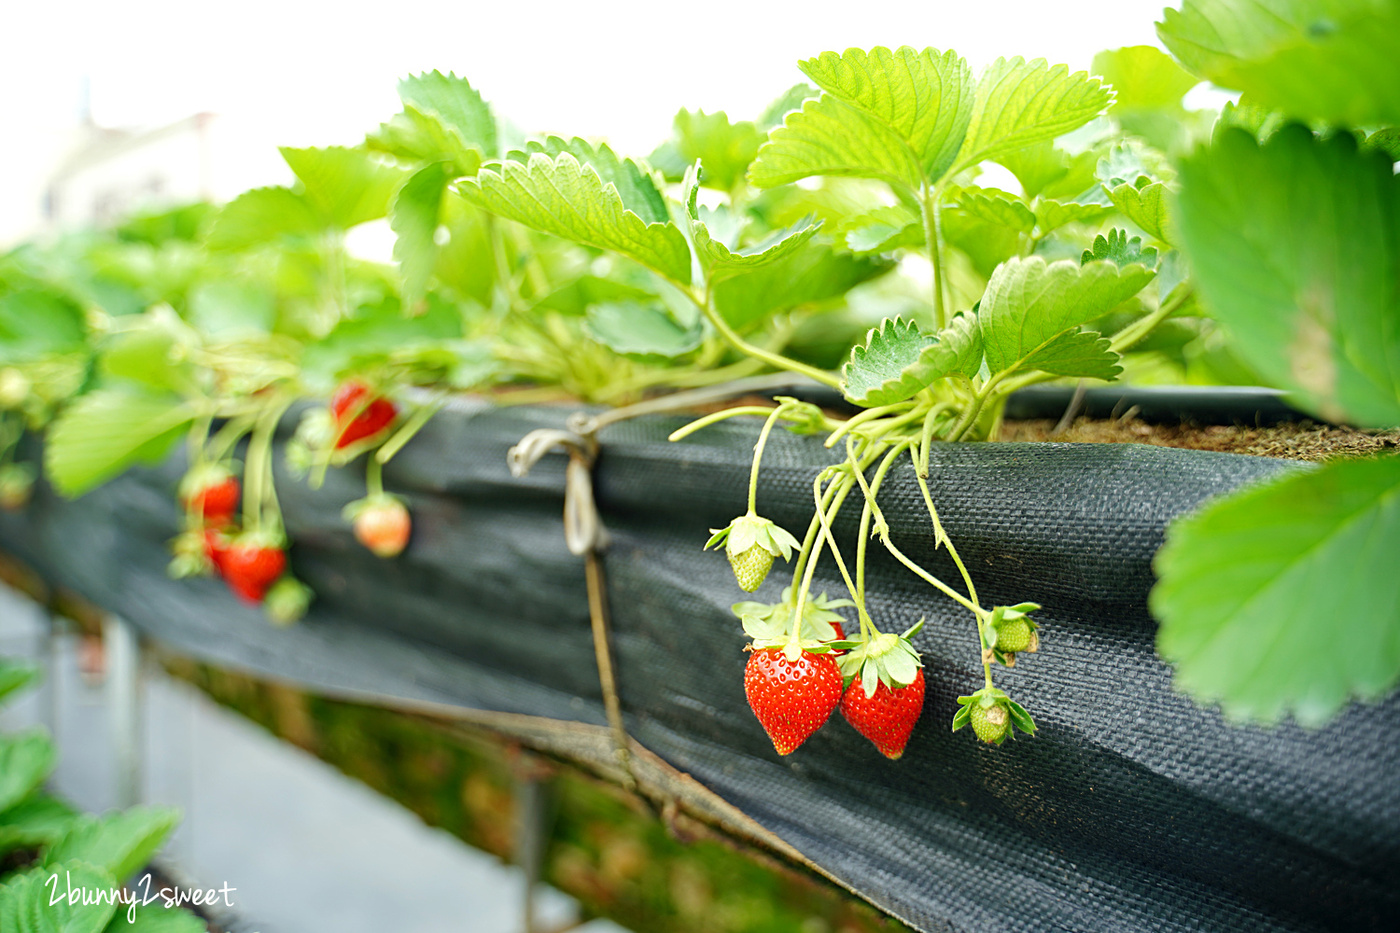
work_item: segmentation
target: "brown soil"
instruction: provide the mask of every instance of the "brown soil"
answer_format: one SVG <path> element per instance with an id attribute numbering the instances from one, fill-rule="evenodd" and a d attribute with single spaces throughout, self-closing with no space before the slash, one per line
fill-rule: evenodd
<path id="1" fill-rule="evenodd" d="M 1085 443 L 1134 443 L 1265 456 L 1288 459 L 1315 461 L 1339 457 L 1365 456 L 1395 450 L 1400 446 L 1400 430 L 1364 431 L 1305 422 L 1259 427 L 1183 424 L 1175 425 L 1150 425 L 1134 419 L 1092 420 L 1081 418 L 1065 431 L 1054 435 L 1055 420 L 1010 421 L 1004 424 L 999 440 L 1005 441 L 1051 441 Z"/>

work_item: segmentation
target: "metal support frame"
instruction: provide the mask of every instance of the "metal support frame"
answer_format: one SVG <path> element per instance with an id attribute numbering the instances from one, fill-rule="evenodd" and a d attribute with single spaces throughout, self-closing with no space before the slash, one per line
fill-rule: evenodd
<path id="1" fill-rule="evenodd" d="M 117 615 L 107 615 L 103 621 L 106 675 L 106 689 L 115 766 L 115 804 L 122 809 L 141 803 L 143 793 L 142 745 L 144 736 L 143 681 L 139 632 L 131 625 Z"/>

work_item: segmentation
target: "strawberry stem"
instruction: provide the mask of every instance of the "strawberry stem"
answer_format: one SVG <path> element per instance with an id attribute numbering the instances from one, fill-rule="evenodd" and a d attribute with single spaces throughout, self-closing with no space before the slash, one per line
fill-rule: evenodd
<path id="1" fill-rule="evenodd" d="M 841 380 L 828 372 L 789 358 L 779 353 L 771 352 L 746 341 L 732 328 L 712 303 L 712 289 L 707 287 L 703 296 L 694 290 L 677 281 L 677 284 L 702 312 L 722 338 L 742 353 L 776 368 L 804 375 L 818 382 L 838 390 L 842 388 Z"/>
<path id="2" fill-rule="evenodd" d="M 756 515 L 756 494 L 763 452 L 773 427 L 777 421 L 790 406 L 787 402 L 776 407 L 768 417 L 762 428 L 754 449 L 748 493 L 748 516 Z"/>
<path id="3" fill-rule="evenodd" d="M 383 465 L 377 457 L 367 457 L 366 476 L 367 498 L 376 498 L 383 495 L 382 470 Z"/>
<path id="4" fill-rule="evenodd" d="M 678 441 L 701 429 L 730 418 L 745 415 L 768 416 L 777 410 L 761 406 L 737 406 L 712 413 L 689 423 L 668 436 L 668 441 Z"/>
<path id="5" fill-rule="evenodd" d="M 864 603 L 863 596 L 848 571 L 831 530 L 827 517 L 821 507 L 823 495 L 823 472 L 818 474 L 814 482 L 814 498 L 817 504 L 817 513 L 826 541 L 829 545 L 840 572 L 856 605 L 863 640 L 868 640 L 867 632 L 879 633 L 869 616 Z M 832 483 L 841 482 L 839 478 L 833 478 Z"/>
<path id="6" fill-rule="evenodd" d="M 427 423 L 445 404 L 446 392 L 440 392 L 429 402 L 417 408 L 401 428 L 379 448 L 371 459 L 382 465 L 388 463 Z"/>

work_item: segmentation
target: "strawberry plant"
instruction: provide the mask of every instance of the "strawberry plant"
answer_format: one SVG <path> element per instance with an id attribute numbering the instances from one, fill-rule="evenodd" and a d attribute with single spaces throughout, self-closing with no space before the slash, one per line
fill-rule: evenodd
<path id="1" fill-rule="evenodd" d="M 918 715 L 924 675 L 909 620 L 875 620 L 866 606 L 865 564 L 872 537 L 908 571 L 969 614 L 968 644 L 984 675 L 953 721 L 992 743 L 1035 728 L 1031 715 L 995 686 L 993 672 L 1039 650 L 1036 602 L 987 606 L 942 524 L 927 481 L 932 444 L 997 439 L 1010 393 L 1046 380 L 1269 381 L 1291 390 L 1322 416 L 1373 427 L 1400 423 L 1395 383 L 1395 112 L 1391 4 L 1314 0 L 1273 15 L 1234 0 L 1190 0 L 1159 27 L 1172 56 L 1146 46 L 1104 51 L 1084 73 L 1038 59 L 1000 58 L 978 74 L 956 52 L 904 47 L 822 53 L 798 64 L 806 78 L 750 121 L 682 109 L 669 136 L 643 160 L 576 137 L 521 137 L 463 77 L 431 71 L 400 82 L 402 109 L 355 146 L 281 150 L 295 183 L 247 191 L 220 209 L 193 206 L 0 257 L 0 505 L 22 503 L 35 469 L 15 459 L 22 431 L 47 429 L 45 472 L 59 492 L 76 496 L 134 463 L 161 459 L 183 437 L 189 463 L 172 574 L 216 573 L 279 622 L 304 612 L 311 594 L 291 576 L 271 457 L 278 426 L 299 405 L 300 422 L 285 451 L 289 469 L 319 488 L 328 470 L 364 459 L 366 494 L 344 508 L 356 536 L 372 553 L 392 558 L 410 542 L 410 504 L 384 492 L 383 469 L 453 392 L 483 392 L 502 405 L 565 398 L 615 405 L 777 370 L 837 391 L 856 412 L 846 417 L 788 397 L 704 415 L 673 439 L 737 415 L 761 415 L 746 509 L 705 545 L 724 549 L 742 591 L 757 592 L 780 560 L 793 573 L 777 602 L 734 605 L 762 674 L 812 685 L 813 709 L 761 713 L 780 751 L 794 749 L 837 708 L 886 755 L 898 756 Z M 1243 715 L 1323 720 L 1351 696 L 1378 696 L 1400 677 L 1391 624 L 1397 596 L 1372 569 L 1352 640 L 1326 639 L 1310 621 L 1329 618 L 1307 575 L 1352 573 L 1392 539 L 1393 461 L 1333 465 L 1215 505 L 1173 530 L 1152 605 L 1163 621 L 1160 644 L 1187 689 Z M 815 476 L 809 527 L 782 529 L 758 511 L 764 446 L 776 426 L 822 436 L 838 461 Z M 958 580 L 943 581 L 909 558 L 883 518 L 878 493 L 892 471 L 918 485 L 933 539 L 952 558 Z M 395 234 L 393 267 L 352 256 L 346 231 L 380 220 Z M 1184 95 L 1204 79 L 1245 93 L 1220 114 L 1188 108 Z M 812 593 L 816 567 L 828 557 L 846 583 L 844 598 Z M 859 538 L 839 543 L 834 520 L 858 490 Z M 1246 551 L 1258 557 L 1246 597 L 1228 565 Z M 1324 643 L 1346 657 L 1312 667 Z M 832 668 L 843 690 L 827 705 Z"/>
<path id="2" fill-rule="evenodd" d="M 188 911 L 163 905 L 161 894 L 134 885 L 125 902 L 113 901 L 110 896 L 145 866 L 180 820 L 177 812 L 169 808 L 137 807 L 96 817 L 79 813 L 41 787 L 57 762 L 53 745 L 46 732 L 38 730 L 0 737 L 0 927 L 8 933 L 38 933 L 54 929 L 116 932 L 134 928 L 184 933 L 197 933 L 207 928 L 204 922 Z M 0 656 L 0 701 L 37 679 L 37 668 Z M 63 894 L 71 886 L 88 891 L 88 902 L 70 902 Z M 101 894 L 109 895 L 98 903 L 89 902 Z M 57 887 L 50 880 L 57 874 Z"/>

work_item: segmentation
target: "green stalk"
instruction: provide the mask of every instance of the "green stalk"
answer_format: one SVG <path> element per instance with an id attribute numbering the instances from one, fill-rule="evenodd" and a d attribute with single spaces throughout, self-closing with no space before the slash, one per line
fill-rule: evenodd
<path id="1" fill-rule="evenodd" d="M 246 486 L 243 502 L 243 515 L 245 530 L 257 532 L 262 526 L 262 508 L 264 497 L 264 487 L 270 474 L 271 444 L 276 425 L 276 420 L 270 422 L 265 413 L 277 411 L 274 406 L 269 407 L 253 428 L 244 469 Z"/>
<path id="2" fill-rule="evenodd" d="M 770 434 L 774 425 L 784 412 L 790 406 L 784 403 L 775 408 L 764 423 L 754 449 L 748 493 L 748 506 L 747 515 L 756 516 L 756 494 L 762 457 Z"/>
<path id="3" fill-rule="evenodd" d="M 933 271 L 933 303 L 936 328 L 942 330 L 948 324 L 944 294 L 944 273 L 942 265 L 942 257 L 938 202 L 938 189 L 925 186 L 919 199 L 922 224 Z"/>
<path id="4" fill-rule="evenodd" d="M 971 601 L 980 607 L 980 601 L 977 596 L 974 584 L 950 537 L 946 533 L 942 526 L 924 476 L 918 475 L 916 470 L 916 477 L 933 524 L 935 529 L 936 539 L 946 546 L 966 585 Z"/>
<path id="5" fill-rule="evenodd" d="M 668 436 L 669 441 L 678 441 L 699 430 L 729 418 L 745 415 L 768 416 L 775 414 L 782 406 L 772 409 L 761 406 L 737 406 L 713 413 L 689 423 Z"/>
<path id="6" fill-rule="evenodd" d="M 899 411 L 904 411 L 916 404 L 911 401 L 901 401 L 890 405 L 875 407 L 864 410 L 843 422 L 827 439 L 824 443 L 825 447 L 830 448 L 834 446 L 837 441 L 855 428 L 874 419 Z"/>
<path id="7" fill-rule="evenodd" d="M 800 634 L 805 603 L 824 540 L 818 537 L 807 561 L 796 599 L 793 618 L 793 629 L 789 639 L 788 647 L 800 649 Z M 832 518 L 839 513 L 840 508 L 851 488 L 850 481 L 839 477 L 831 486 L 836 489 L 827 517 Z M 814 527 L 809 530 L 809 537 L 817 531 L 818 523 L 826 524 L 821 517 L 815 515 L 813 521 Z"/>
<path id="8" fill-rule="evenodd" d="M 959 441 L 974 424 L 981 410 L 987 399 L 1004 378 L 1005 373 L 997 373 L 991 377 L 985 385 L 977 392 L 968 408 L 964 412 L 962 417 L 949 434 L 948 440 L 954 442 Z"/>
<path id="9" fill-rule="evenodd" d="M 821 528 L 849 592 L 856 603 L 863 637 L 867 637 L 867 629 L 875 634 L 879 634 L 868 614 L 861 592 L 848 571 L 828 521 L 821 507 L 823 495 L 822 485 L 823 479 L 820 472 L 814 482 L 814 498 L 817 504 L 817 515 L 821 523 Z"/>
<path id="10" fill-rule="evenodd" d="M 443 406 L 446 393 L 440 393 L 427 403 L 417 408 L 403 426 L 379 448 L 371 459 L 382 465 L 390 461 Z"/>
<path id="11" fill-rule="evenodd" d="M 980 607 L 934 576 L 905 555 L 890 540 L 888 526 L 870 488 L 866 483 L 862 472 L 856 469 L 856 479 L 871 506 L 876 523 L 876 533 L 880 536 L 882 543 L 892 555 L 914 573 L 934 587 L 975 614 L 981 612 Z M 854 456 L 853 451 L 848 447 L 848 454 Z"/>
<path id="12" fill-rule="evenodd" d="M 1191 288 L 1185 288 L 1176 298 L 1159 306 L 1156 310 L 1125 327 L 1111 338 L 1110 345 L 1115 352 L 1123 353 L 1146 337 L 1162 321 L 1184 305 L 1194 292 Z"/>
<path id="13" fill-rule="evenodd" d="M 744 340 L 712 306 L 709 294 L 699 298 L 692 289 L 684 289 L 688 295 L 724 339 L 745 355 L 759 359 L 773 367 L 804 375 L 818 382 L 839 390 L 842 382 L 828 372 L 759 347 Z"/>
<path id="14" fill-rule="evenodd" d="M 188 441 L 187 459 L 191 467 L 202 465 L 205 461 L 205 449 L 212 424 L 212 416 L 207 413 L 197 418 L 191 430 Z"/>
<path id="15" fill-rule="evenodd" d="M 382 496 L 384 492 L 382 478 L 383 461 L 376 457 L 367 458 L 366 479 L 367 497 L 374 498 Z"/>
<path id="16" fill-rule="evenodd" d="M 247 415 L 239 415 L 229 420 L 215 435 L 209 446 L 209 460 L 218 463 L 229 457 L 239 441 L 251 428 L 255 422 L 254 418 Z"/>

